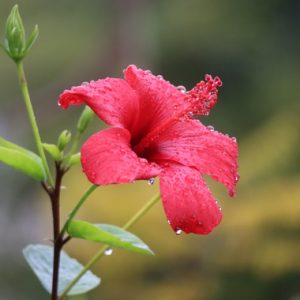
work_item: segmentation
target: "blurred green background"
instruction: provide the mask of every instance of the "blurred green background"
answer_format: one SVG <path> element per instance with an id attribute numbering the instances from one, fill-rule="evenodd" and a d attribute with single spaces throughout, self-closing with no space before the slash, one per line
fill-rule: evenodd
<path id="1" fill-rule="evenodd" d="M 220 226 L 209 236 L 175 235 L 168 226 L 160 203 L 131 230 L 140 236 L 157 253 L 154 258 L 117 250 L 110 256 L 105 257 L 92 270 L 102 278 L 101 286 L 82 299 L 128 300 L 169 300 L 300 299 L 300 139 L 299 102 L 300 58 L 300 0 L 226 0 L 152 0 L 90 0 L 86 1 L 64 0 L 57 1 L 19 0 L 18 4 L 28 32 L 37 23 L 40 29 L 40 37 L 24 63 L 42 135 L 46 142 L 55 142 L 58 135 L 63 129 L 73 129 L 82 108 L 78 107 L 63 112 L 57 105 L 58 96 L 64 89 L 82 82 L 109 76 L 121 77 L 123 68 L 132 63 L 162 75 L 176 85 L 183 84 L 189 89 L 207 73 L 220 76 L 224 83 L 220 93 L 219 102 L 209 116 L 200 120 L 206 124 L 213 125 L 217 130 L 237 137 L 240 149 L 240 179 L 236 199 L 230 199 L 222 186 L 209 180 L 211 187 L 223 210 L 224 217 Z M 51 238 L 50 205 L 38 184 L 0 164 L 0 300 L 49 299 L 22 257 L 21 249 L 30 243 L 46 243 Z M 94 222 L 110 222 L 121 225 L 159 189 L 157 179 L 152 187 L 145 182 L 101 188 L 91 197 L 78 216 Z M 0 135 L 35 150 L 31 132 L 18 87 L 15 66 L 1 51 L 0 59 Z M 78 166 L 65 177 L 62 206 L 64 217 L 89 185 Z M 84 263 L 100 246 L 86 242 L 75 241 L 69 244 L 67 251 Z M 0 26 L 3 37 L 5 20 L 15 1 L 0 0 Z M 104 124 L 95 119 L 89 133 L 99 130 Z"/>

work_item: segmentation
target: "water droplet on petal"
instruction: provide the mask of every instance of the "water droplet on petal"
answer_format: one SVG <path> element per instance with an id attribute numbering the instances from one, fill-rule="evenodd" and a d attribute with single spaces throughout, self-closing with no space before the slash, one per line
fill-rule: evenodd
<path id="1" fill-rule="evenodd" d="M 180 235 L 182 232 L 183 231 L 179 228 L 178 227 L 175 231 L 176 235 Z"/>
<path id="2" fill-rule="evenodd" d="M 214 131 L 214 127 L 210 125 L 208 125 L 207 128 L 212 131 Z"/>
<path id="3" fill-rule="evenodd" d="M 155 181 L 155 179 L 154 178 L 150 178 L 148 181 L 148 185 L 153 185 Z"/>
<path id="4" fill-rule="evenodd" d="M 107 248 L 104 253 L 105 255 L 109 256 L 113 253 L 113 249 L 111 248 Z"/>
<path id="5" fill-rule="evenodd" d="M 163 80 L 164 79 L 162 75 L 157 75 L 157 78 Z"/>
<path id="6" fill-rule="evenodd" d="M 83 81 L 81 85 L 85 86 L 89 84 L 89 83 L 85 81 L 84 83 Z"/>
<path id="7" fill-rule="evenodd" d="M 170 220 L 167 220 L 168 224 L 170 225 L 171 224 Z"/>
<path id="8" fill-rule="evenodd" d="M 178 90 L 182 92 L 182 93 L 186 93 L 186 88 L 184 87 L 186 86 L 180 85 L 176 87 L 177 89 Z"/>
<path id="9" fill-rule="evenodd" d="M 239 181 L 240 177 L 241 176 L 237 175 L 235 177 L 235 183 L 237 183 Z"/>
<path id="10" fill-rule="evenodd" d="M 232 137 L 232 139 L 235 143 L 237 141 L 236 137 Z"/>

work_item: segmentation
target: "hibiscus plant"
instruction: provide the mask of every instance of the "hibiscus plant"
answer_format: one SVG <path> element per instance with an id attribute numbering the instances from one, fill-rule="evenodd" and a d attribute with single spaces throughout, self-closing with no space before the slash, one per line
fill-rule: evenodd
<path id="1" fill-rule="evenodd" d="M 57 144 L 47 144 L 42 141 L 32 105 L 23 67 L 23 61 L 38 36 L 37 25 L 27 40 L 24 28 L 17 6 L 14 6 L 6 22 L 5 37 L 2 47 L 8 55 L 16 64 L 20 87 L 33 132 L 37 153 L 31 151 L 0 137 L 0 161 L 40 182 L 42 187 L 49 197 L 52 206 L 53 236 L 51 245 L 40 244 L 27 246 L 23 251 L 26 260 L 41 283 L 51 296 L 51 300 L 64 299 L 68 296 L 86 293 L 100 284 L 100 279 L 89 270 L 102 256 L 111 254 L 113 248 L 120 248 L 144 254 L 153 255 L 152 250 L 139 238 L 127 230 L 141 218 L 157 202 L 161 199 L 168 222 L 176 234 L 184 233 L 207 234 L 221 222 L 222 214 L 218 205 L 203 179 L 204 173 L 225 185 L 230 196 L 234 195 L 238 179 L 237 168 L 237 158 L 238 152 L 236 140 L 202 124 L 197 118 L 208 114 L 217 101 L 218 89 L 222 84 L 219 78 L 208 75 L 188 92 L 183 86 L 176 87 L 159 75 L 155 76 L 149 71 L 140 69 L 133 65 L 128 66 L 124 71 L 124 78 L 107 78 L 84 83 L 64 91 L 59 97 L 58 104 L 65 109 L 72 105 L 86 105 L 77 123 L 77 130 L 73 137 L 69 131 L 65 130 L 59 135 Z M 148 180 L 151 185 L 156 177 L 160 178 L 160 193 L 148 201 L 122 228 L 108 224 L 95 224 L 75 219 L 76 214 L 89 196 L 97 187 L 110 184 L 130 183 L 136 180 Z M 64 175 L 76 164 L 81 162 L 84 173 L 92 185 L 82 196 L 62 225 L 60 215 L 60 193 Z M 62 248 L 74 238 L 94 241 L 104 245 L 97 254 L 84 266 L 64 252 Z M 109 127 L 92 135 L 81 147 L 81 137 L 95 114 Z M 54 168 L 49 164 L 50 160 Z"/>

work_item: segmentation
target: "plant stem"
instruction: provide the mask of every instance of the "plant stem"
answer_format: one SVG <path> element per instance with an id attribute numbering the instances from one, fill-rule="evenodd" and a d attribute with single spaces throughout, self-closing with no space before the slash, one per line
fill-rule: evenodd
<path id="1" fill-rule="evenodd" d="M 43 164 L 43 166 L 47 175 L 47 179 L 49 184 L 53 187 L 53 181 L 49 168 L 46 158 L 41 139 L 35 116 L 31 102 L 28 87 L 24 70 L 22 61 L 18 61 L 20 62 L 17 62 L 17 69 L 20 87 L 23 97 L 29 118 L 37 148 Z"/>
<path id="2" fill-rule="evenodd" d="M 93 185 L 89 187 L 89 188 L 80 199 L 69 215 L 69 216 L 62 229 L 60 233 L 60 236 L 64 237 L 63 236 L 66 231 L 68 224 L 74 217 L 78 211 L 85 201 L 90 195 L 98 186 L 97 185 Z"/>
<path id="3" fill-rule="evenodd" d="M 61 250 L 64 244 L 62 237 L 60 234 L 60 193 L 62 180 L 64 173 L 64 171 L 59 163 L 56 163 L 56 177 L 54 190 L 50 194 L 52 210 L 53 224 L 53 239 L 54 243 L 53 264 L 52 287 L 51 300 L 58 300 L 58 292 L 59 270 L 60 258 Z"/>
<path id="4" fill-rule="evenodd" d="M 136 214 L 125 223 L 122 228 L 126 230 L 128 229 L 144 216 L 146 212 L 148 212 L 160 198 L 160 193 L 158 193 L 150 199 Z"/>
<path id="5" fill-rule="evenodd" d="M 108 246 L 104 246 L 98 251 L 84 267 L 80 273 L 76 276 L 66 288 L 62 294 L 59 299 L 62 300 L 67 296 L 67 294 L 72 288 L 89 269 L 105 254 L 105 250 L 106 250 L 110 247 Z M 128 229 L 144 216 L 160 198 L 160 194 L 159 193 L 153 197 L 126 223 L 124 224 L 123 229 Z"/>
<path id="6" fill-rule="evenodd" d="M 71 156 L 72 155 L 76 152 L 79 145 L 82 134 L 81 132 L 77 131 L 74 138 L 73 143 L 72 145 L 69 153 L 68 156 Z"/>

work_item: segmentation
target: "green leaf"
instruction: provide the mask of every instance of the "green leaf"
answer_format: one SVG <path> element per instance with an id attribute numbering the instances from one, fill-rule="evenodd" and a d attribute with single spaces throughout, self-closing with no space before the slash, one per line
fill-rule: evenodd
<path id="1" fill-rule="evenodd" d="M 21 147 L 7 141 L 0 137 L 0 161 L 9 166 L 14 168 L 39 181 L 42 181 L 46 179 L 46 175 L 43 167 L 42 162 L 40 157 L 34 153 Z"/>
<path id="2" fill-rule="evenodd" d="M 26 260 L 35 274 L 38 278 L 45 289 L 51 294 L 52 285 L 53 253 L 53 247 L 48 246 L 44 245 L 28 245 L 23 251 Z M 60 261 L 59 275 L 58 294 L 61 295 L 65 289 L 69 284 L 79 273 L 84 267 L 76 260 L 70 257 L 62 250 Z M 82 294 L 87 292 L 99 285 L 101 280 L 91 272 L 89 271 L 85 273 L 72 289 L 69 291 L 68 295 L 73 295 Z"/>
<path id="3" fill-rule="evenodd" d="M 106 224 L 92 224 L 84 221 L 76 220 L 71 220 L 68 225 L 67 230 L 70 236 L 83 239 L 97 242 L 105 244 L 111 247 L 122 248 L 131 251 L 151 255 L 155 255 L 152 251 L 143 241 L 133 234 L 117 226 Z"/>
<path id="4" fill-rule="evenodd" d="M 1 137 L 0 138 L 0 146 L 7 148 L 8 148 L 12 149 L 17 150 L 24 153 L 25 154 L 29 155 L 34 158 L 39 158 L 39 156 L 33 152 L 22 147 L 7 140 Z"/>

